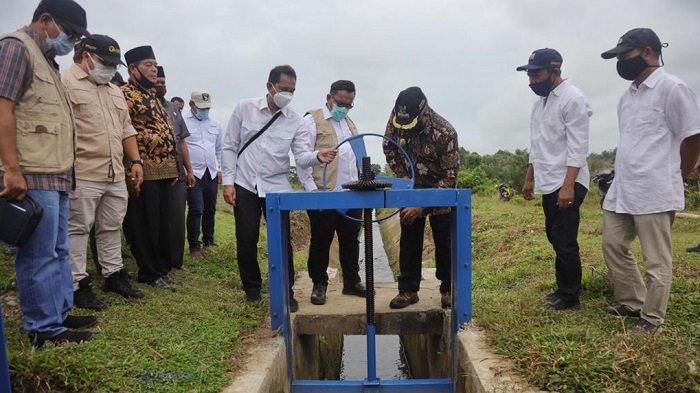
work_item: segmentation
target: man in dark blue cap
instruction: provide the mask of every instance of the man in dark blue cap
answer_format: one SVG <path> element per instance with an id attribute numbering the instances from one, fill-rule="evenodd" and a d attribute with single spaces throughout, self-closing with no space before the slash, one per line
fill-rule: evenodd
<path id="1" fill-rule="evenodd" d="M 88 340 L 92 334 L 85 331 L 67 330 L 88 327 L 98 323 L 94 317 L 79 317 L 66 315 L 73 305 L 73 296 L 67 225 L 69 202 L 68 193 L 72 187 L 72 173 L 74 154 L 74 125 L 67 95 L 61 83 L 55 56 L 62 56 L 70 53 L 79 38 L 88 34 L 85 10 L 72 0 L 44 0 L 38 5 L 30 25 L 11 33 L 0 36 L 0 155 L 1 199 L 20 199 L 29 197 L 43 207 L 43 215 L 36 229 L 26 244 L 18 248 L 16 259 L 16 274 L 24 325 L 34 345 L 41 346 L 45 342 L 78 342 Z"/>
<path id="2" fill-rule="evenodd" d="M 639 325 L 634 329 L 642 332 L 658 332 L 664 320 L 669 299 L 672 276 L 672 258 L 671 227 L 675 212 L 685 209 L 683 177 L 699 171 L 700 137 L 700 112 L 695 95 L 683 81 L 663 70 L 662 51 L 663 45 L 653 29 L 637 28 L 626 32 L 618 41 L 616 46 L 600 55 L 605 59 L 617 58 L 617 72 L 622 78 L 632 82 L 618 103 L 618 120 L 620 137 L 615 160 L 615 176 L 603 203 L 603 253 L 612 280 L 616 304 L 604 310 L 616 316 L 631 317 Z M 646 265 L 646 285 L 630 249 L 630 243 L 639 236 Z"/>
<path id="3" fill-rule="evenodd" d="M 545 48 L 536 50 L 530 55 L 528 64 L 518 67 L 516 71 L 526 71 L 529 78 L 530 88 L 539 98 L 533 105 L 530 123 L 530 137 L 531 141 L 528 167 L 523 190 L 524 199 L 534 199 L 533 192 L 542 194 L 542 205 L 545 216 L 545 225 L 547 237 L 555 252 L 556 290 L 548 296 L 548 306 L 553 310 L 580 309 L 582 269 L 577 237 L 580 219 L 579 209 L 587 193 L 590 178 L 587 161 L 589 138 L 589 118 L 592 112 L 584 94 L 569 81 L 561 77 L 562 56 L 555 49 Z"/>

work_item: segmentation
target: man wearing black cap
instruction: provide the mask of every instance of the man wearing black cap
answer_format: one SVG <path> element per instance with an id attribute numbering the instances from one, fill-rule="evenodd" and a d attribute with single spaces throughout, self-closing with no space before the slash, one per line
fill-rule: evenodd
<path id="1" fill-rule="evenodd" d="M 127 210 L 128 194 L 126 186 L 124 161 L 131 163 L 130 169 L 137 189 L 142 182 L 143 172 L 135 137 L 136 132 L 132 125 L 122 91 L 110 83 L 118 65 L 122 64 L 119 44 L 109 36 L 95 34 L 82 39 L 75 47 L 74 64 L 62 74 L 62 81 L 67 91 L 75 118 L 76 131 L 75 190 L 70 192 L 70 213 L 68 229 L 71 245 L 70 253 L 73 275 L 74 301 L 77 307 L 100 310 L 106 306 L 93 295 L 86 267 L 87 246 L 90 229 L 94 226 L 101 273 L 105 279 L 104 291 L 116 293 L 126 298 L 140 298 L 144 295 L 130 285 L 121 254 L 121 225 Z"/>
<path id="2" fill-rule="evenodd" d="M 527 71 L 531 89 L 539 98 L 533 105 L 530 123 L 530 137 L 531 141 L 528 167 L 523 192 L 525 199 L 532 200 L 534 191 L 543 194 L 542 199 L 547 237 L 555 252 L 556 289 L 548 298 L 550 308 L 555 310 L 580 309 L 580 301 L 582 268 L 577 237 L 580 219 L 579 209 L 586 195 L 590 179 L 587 163 L 589 136 L 589 118 L 592 114 L 585 95 L 569 81 L 561 78 L 562 56 L 555 49 L 545 48 L 536 50 L 530 55 L 528 64 L 518 67 L 516 71 Z"/>
<path id="3" fill-rule="evenodd" d="M 173 289 L 167 278 L 167 274 L 170 269 L 169 237 L 170 215 L 170 185 L 178 176 L 175 136 L 165 108 L 152 90 L 157 81 L 157 65 L 154 52 L 150 46 L 141 46 L 126 52 L 125 57 L 129 70 L 129 83 L 122 88 L 128 107 L 132 123 L 137 132 L 136 138 L 144 170 L 144 180 L 139 191 L 127 175 L 127 185 L 130 190 L 129 204 L 124 225 L 129 244 L 139 267 L 138 280 L 158 288 Z"/>
<path id="4" fill-rule="evenodd" d="M 89 340 L 90 332 L 66 330 L 91 326 L 97 322 L 94 317 L 66 316 L 73 304 L 73 297 L 67 225 L 68 209 L 68 193 L 71 189 L 74 146 L 74 127 L 69 101 L 61 82 L 55 57 L 68 54 L 81 36 L 88 34 L 85 11 L 72 0 L 44 0 L 38 5 L 30 25 L 11 33 L 0 36 L 0 170 L 2 189 L 0 199 L 23 199 L 26 195 L 43 207 L 43 216 L 29 240 L 16 251 L 16 276 L 25 328 L 29 333 L 34 345 L 41 346 L 45 341 L 60 342 L 77 342 Z"/>
<path id="5" fill-rule="evenodd" d="M 618 103 L 618 118 L 620 137 L 615 160 L 615 176 L 603 203 L 603 254 L 610 273 L 617 305 L 604 309 L 613 315 L 633 317 L 638 325 L 637 330 L 645 332 L 657 332 L 664 321 L 669 298 L 672 275 L 671 227 L 675 212 L 685 208 L 683 176 L 698 172 L 698 157 L 700 153 L 700 112 L 695 95 L 682 80 L 664 71 L 661 54 L 663 46 L 658 36 L 649 28 L 636 28 L 625 33 L 618 41 L 617 46 L 601 54 L 604 59 L 617 58 L 617 71 L 621 77 L 632 82 Z M 635 237 L 639 237 L 646 265 L 646 286 L 630 248 L 630 244 Z"/>
<path id="6" fill-rule="evenodd" d="M 173 129 L 176 142 L 178 173 L 178 178 L 171 184 L 170 195 L 171 218 L 170 223 L 170 268 L 182 269 L 184 252 L 185 236 L 185 208 L 187 196 L 187 187 L 192 187 L 195 182 L 190 158 L 189 149 L 186 139 L 191 136 L 179 109 L 171 102 L 165 99 L 167 92 L 166 78 L 163 66 L 158 66 L 157 80 L 154 90 L 157 97 L 166 110 Z"/>
<path id="7" fill-rule="evenodd" d="M 449 122 L 429 107 L 425 96 L 419 87 L 410 87 L 399 94 L 387 125 L 385 135 L 400 144 L 407 152 L 413 162 L 415 173 L 415 188 L 455 188 L 457 174 L 459 167 L 458 140 L 456 131 Z M 404 308 L 419 301 L 418 294 L 421 277 L 421 272 L 425 217 L 429 216 L 435 247 L 436 277 L 440 280 L 441 304 L 443 308 L 451 307 L 451 261 L 450 208 L 404 208 L 400 214 L 401 221 L 399 294 L 390 302 L 390 308 Z M 384 141 L 383 147 L 387 162 L 397 177 L 409 177 L 410 173 L 403 155 L 394 144 Z"/>

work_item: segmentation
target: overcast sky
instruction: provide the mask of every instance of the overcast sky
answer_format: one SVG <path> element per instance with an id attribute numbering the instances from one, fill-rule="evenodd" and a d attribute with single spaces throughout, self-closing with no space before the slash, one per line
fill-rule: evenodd
<path id="1" fill-rule="evenodd" d="M 291 64 L 298 74 L 297 91 L 291 106 L 302 113 L 323 103 L 331 81 L 350 78 L 357 86 L 356 106 L 350 113 L 362 132 L 383 132 L 398 91 L 416 84 L 426 93 L 430 105 L 453 124 L 458 131 L 460 146 L 482 153 L 492 153 L 500 149 L 512 150 L 529 147 L 529 112 L 536 98 L 527 85 L 527 76 L 514 70 L 526 62 L 533 49 L 548 47 L 558 49 L 564 59 L 562 74 L 585 92 L 594 112 L 591 122 L 590 152 L 614 148 L 618 140 L 616 103 L 629 84 L 617 76 L 614 60 L 601 60 L 600 53 L 614 46 L 621 34 L 634 27 L 651 27 L 669 47 L 663 52 L 667 70 L 686 81 L 695 92 L 700 92 L 700 0 L 477 1 L 407 1 L 355 0 L 351 1 L 131 0 L 78 0 L 87 11 L 89 31 L 115 37 L 124 51 L 143 44 L 153 45 L 158 62 L 165 67 L 170 95 L 188 96 L 193 89 L 210 90 L 215 104 L 211 114 L 225 125 L 237 100 L 265 95 L 265 84 L 270 68 L 279 64 Z M 0 31 L 7 31 L 29 23 L 38 0 L 0 0 Z M 62 67 L 71 64 L 68 55 L 60 60 Z M 383 161 L 374 145 L 374 156 Z"/>

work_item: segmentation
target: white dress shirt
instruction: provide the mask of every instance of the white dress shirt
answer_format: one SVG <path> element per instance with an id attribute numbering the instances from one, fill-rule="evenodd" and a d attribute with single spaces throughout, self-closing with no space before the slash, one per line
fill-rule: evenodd
<path id="1" fill-rule="evenodd" d="M 236 184 L 262 197 L 271 192 L 287 192 L 292 190 L 288 178 L 290 172 L 289 151 L 293 153 L 297 168 L 303 168 L 318 164 L 317 152 L 308 150 L 309 142 L 309 133 L 303 118 L 291 108 L 286 107 L 281 110 L 282 113 L 270 127 L 243 152 L 242 156 L 238 156 L 239 149 L 269 121 L 273 115 L 268 107 L 266 97 L 241 100 L 233 110 L 223 141 L 222 158 L 222 185 L 231 185 Z"/>
<path id="2" fill-rule="evenodd" d="M 695 95 L 683 81 L 659 68 L 637 87 L 633 82 L 618 103 L 619 139 L 615 162 L 615 176 L 604 201 L 603 208 L 609 211 L 637 215 L 684 210 L 684 191 L 681 170 L 680 146 L 683 139 L 700 133 L 700 113 Z"/>
<path id="3" fill-rule="evenodd" d="M 547 194 L 553 193 L 563 185 L 568 167 L 575 167 L 580 168 L 575 181 L 588 189 L 590 176 L 587 164 L 587 160 L 589 144 L 589 118 L 593 113 L 582 91 L 577 88 L 568 80 L 564 80 L 551 92 L 547 98 L 541 97 L 533 106 L 530 125 L 531 135 L 531 144 L 529 158 L 529 163 L 533 165 L 535 185 L 534 191 L 538 193 Z"/>
<path id="4" fill-rule="evenodd" d="M 215 179 L 216 175 L 221 169 L 222 130 L 219 122 L 213 118 L 209 118 L 201 121 L 192 114 L 191 110 L 187 110 L 183 117 L 191 136 L 184 140 L 187 142 L 193 173 L 196 178 L 201 179 L 208 168 L 212 180 Z"/>
<path id="5" fill-rule="evenodd" d="M 355 155 L 349 143 L 345 143 L 339 148 L 338 155 L 338 161 L 337 176 L 334 191 L 341 191 L 344 183 L 358 180 L 358 170 Z M 340 121 L 334 120 L 325 103 L 322 108 L 324 119 L 330 120 L 336 133 L 339 143 L 352 136 L 347 120 L 343 119 Z M 314 191 L 318 189 L 312 174 L 313 170 L 312 166 L 307 168 L 299 169 L 297 171 L 299 179 L 306 191 Z M 313 116 L 309 114 L 304 117 L 310 136 L 310 144 L 307 150 L 315 150 L 315 146 L 317 134 L 317 128 Z"/>

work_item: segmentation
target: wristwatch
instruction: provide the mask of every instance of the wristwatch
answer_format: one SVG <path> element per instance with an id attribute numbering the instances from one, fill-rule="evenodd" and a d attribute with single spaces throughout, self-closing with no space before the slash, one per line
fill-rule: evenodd
<path id="1" fill-rule="evenodd" d="M 138 159 L 136 160 L 132 160 L 131 159 L 129 168 L 133 167 L 133 165 L 137 164 L 141 164 L 139 165 L 143 166 L 143 161 L 142 159 Z"/>

